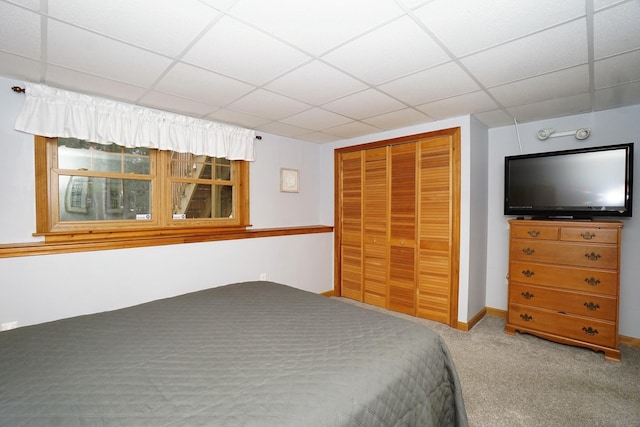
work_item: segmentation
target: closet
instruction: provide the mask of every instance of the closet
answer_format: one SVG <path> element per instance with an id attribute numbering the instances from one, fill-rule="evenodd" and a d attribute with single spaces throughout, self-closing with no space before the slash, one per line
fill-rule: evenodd
<path id="1" fill-rule="evenodd" d="M 436 132 L 342 148 L 335 150 L 336 183 L 335 270 L 335 294 L 384 308 L 457 326 L 459 237 L 460 145 L 459 127 Z"/>

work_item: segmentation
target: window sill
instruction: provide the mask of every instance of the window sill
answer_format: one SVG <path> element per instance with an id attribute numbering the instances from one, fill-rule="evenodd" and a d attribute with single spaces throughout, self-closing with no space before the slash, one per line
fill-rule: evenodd
<path id="1" fill-rule="evenodd" d="M 193 230 L 184 229 L 180 230 L 163 231 L 159 230 L 153 233 L 124 233 L 118 236 L 99 237 L 87 234 L 76 240 L 70 239 L 57 239 L 51 235 L 47 235 L 47 242 L 7 244 L 0 244 L 0 258 L 4 258 L 68 253 L 143 247 L 230 240 L 308 234 L 326 233 L 333 232 L 333 226 L 319 225 L 307 226 L 263 229 L 215 231 L 201 229 Z"/>

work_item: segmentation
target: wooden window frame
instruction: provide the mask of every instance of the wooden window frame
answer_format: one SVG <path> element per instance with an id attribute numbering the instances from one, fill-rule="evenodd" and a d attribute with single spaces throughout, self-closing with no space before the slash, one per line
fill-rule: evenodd
<path id="1" fill-rule="evenodd" d="M 221 234 L 246 230 L 249 225 L 249 164 L 245 161 L 234 161 L 235 173 L 233 206 L 234 218 L 226 218 L 173 220 L 171 210 L 171 180 L 169 176 L 169 152 L 154 150 L 151 170 L 153 214 L 151 221 L 143 223 L 123 220 L 113 221 L 58 222 L 58 190 L 53 181 L 52 160 L 57 154 L 57 138 L 48 138 L 36 135 L 34 143 L 35 162 L 36 228 L 35 236 L 43 236 L 46 243 L 63 243 L 82 242 L 91 243 L 109 241 L 145 241 L 157 239 L 159 243 L 169 236 L 176 238 L 184 236 Z"/>

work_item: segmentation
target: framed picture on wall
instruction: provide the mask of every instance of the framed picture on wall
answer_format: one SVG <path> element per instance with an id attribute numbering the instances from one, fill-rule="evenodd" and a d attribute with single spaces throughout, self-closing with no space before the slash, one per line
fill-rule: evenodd
<path id="1" fill-rule="evenodd" d="M 295 193 L 299 192 L 299 171 L 295 169 L 281 168 L 280 173 L 280 192 L 290 192 Z"/>

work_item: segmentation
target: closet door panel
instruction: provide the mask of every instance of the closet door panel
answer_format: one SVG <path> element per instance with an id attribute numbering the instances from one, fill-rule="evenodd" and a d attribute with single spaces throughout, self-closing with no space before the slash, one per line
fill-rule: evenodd
<path id="1" fill-rule="evenodd" d="M 362 152 L 354 152 L 341 154 L 340 187 L 341 218 L 339 218 L 341 230 L 340 259 L 341 267 L 340 283 L 342 296 L 359 301 L 363 301 L 363 250 L 362 243 L 363 239 L 362 232 L 362 171 L 363 159 Z"/>
<path id="2" fill-rule="evenodd" d="M 389 223 L 390 235 L 389 305 L 389 309 L 408 314 L 415 315 L 416 284 L 416 234 L 417 230 L 416 217 L 416 167 L 417 147 L 416 143 L 407 143 L 390 147 L 390 219 Z"/>
<path id="3" fill-rule="evenodd" d="M 420 179 L 419 258 L 417 300 L 417 316 L 450 324 L 450 299 L 452 278 L 451 272 L 452 224 L 452 160 L 451 150 L 452 146 L 450 137 L 439 137 L 420 142 Z"/>
<path id="4" fill-rule="evenodd" d="M 387 307 L 388 286 L 387 282 L 389 257 L 388 252 L 388 183 L 387 146 L 364 151 L 363 207 L 364 249 L 364 270 L 363 297 L 365 302 L 382 307 Z"/>

